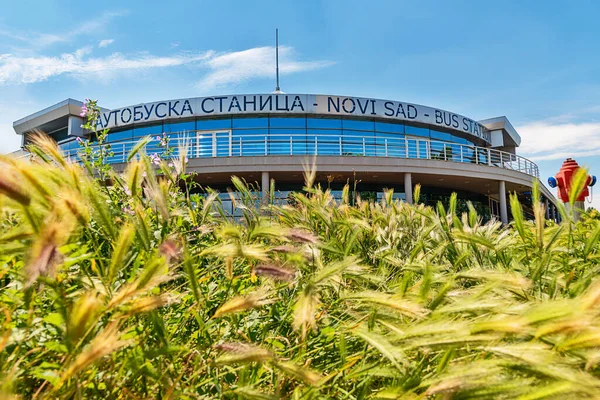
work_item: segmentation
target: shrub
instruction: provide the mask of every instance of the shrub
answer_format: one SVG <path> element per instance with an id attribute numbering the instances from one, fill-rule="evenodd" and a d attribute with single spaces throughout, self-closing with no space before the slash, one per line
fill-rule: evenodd
<path id="1" fill-rule="evenodd" d="M 311 185 L 313 173 L 308 171 L 305 192 L 294 194 L 290 205 L 254 207 L 257 201 L 242 180 L 234 177 L 231 183 L 239 193 L 235 205 L 244 215 L 237 220 L 225 217 L 215 193 L 191 194 L 192 177 L 185 175 L 184 159 L 176 159 L 172 168 L 160 159 L 158 169 L 137 145 L 123 175 L 106 168 L 101 179 L 93 178 L 83 167 L 64 158 L 49 138 L 37 137 L 33 161 L 0 158 L 0 206 L 3 217 L 0 221 L 0 337 L 1 395 L 43 398 L 285 398 L 386 399 L 409 398 L 595 398 L 600 394 L 600 307 L 599 254 L 600 220 L 585 217 L 577 223 L 548 224 L 534 190 L 536 221 L 524 222 L 517 199 L 512 200 L 514 223 L 505 229 L 497 220 L 484 224 L 473 208 L 461 215 L 456 214 L 456 196 L 436 209 L 394 201 L 390 191 L 380 203 L 359 200 L 351 206 L 348 186 L 339 204 L 328 191 Z"/>

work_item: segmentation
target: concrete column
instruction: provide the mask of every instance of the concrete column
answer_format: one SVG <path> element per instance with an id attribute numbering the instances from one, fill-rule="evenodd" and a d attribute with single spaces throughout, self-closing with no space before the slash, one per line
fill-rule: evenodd
<path id="1" fill-rule="evenodd" d="M 269 200 L 270 177 L 270 176 L 269 172 L 262 172 L 261 182 L 262 200 L 264 204 L 267 204 Z"/>
<path id="2" fill-rule="evenodd" d="M 500 219 L 503 224 L 508 224 L 508 214 L 507 209 L 506 192 L 505 181 L 499 181 L 499 197 L 500 215 Z"/>
<path id="3" fill-rule="evenodd" d="M 406 202 L 409 204 L 413 204 L 413 194 L 412 177 L 411 173 L 405 173 L 404 178 L 404 183 Z"/>
<path id="4" fill-rule="evenodd" d="M 545 207 L 545 217 L 548 221 L 551 217 L 550 206 L 550 203 L 548 199 L 546 198 L 544 199 Z"/>

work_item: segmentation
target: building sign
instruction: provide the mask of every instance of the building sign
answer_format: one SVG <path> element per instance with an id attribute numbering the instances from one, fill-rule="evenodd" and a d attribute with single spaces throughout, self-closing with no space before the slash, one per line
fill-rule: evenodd
<path id="1" fill-rule="evenodd" d="M 490 133 L 484 126 L 469 118 L 450 112 L 416 104 L 385 100 L 353 97 L 320 95 L 271 94 L 251 95 L 232 95 L 182 99 L 141 104 L 113 110 L 100 115 L 98 128 L 114 128 L 157 121 L 199 117 L 264 113 L 273 114 L 303 114 L 349 116 L 380 118 L 398 121 L 428 124 L 466 133 L 490 142 Z"/>

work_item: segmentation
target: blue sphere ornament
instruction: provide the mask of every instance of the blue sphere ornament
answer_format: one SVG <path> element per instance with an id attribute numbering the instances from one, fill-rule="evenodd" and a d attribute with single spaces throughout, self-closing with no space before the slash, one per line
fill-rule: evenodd
<path id="1" fill-rule="evenodd" d="M 597 176 L 592 175 L 591 178 L 591 180 L 589 185 L 590 187 L 595 185 L 597 180 L 596 177 Z"/>
<path id="2" fill-rule="evenodd" d="M 549 177 L 548 180 L 548 184 L 551 188 L 555 188 L 557 185 L 557 181 L 555 177 Z"/>

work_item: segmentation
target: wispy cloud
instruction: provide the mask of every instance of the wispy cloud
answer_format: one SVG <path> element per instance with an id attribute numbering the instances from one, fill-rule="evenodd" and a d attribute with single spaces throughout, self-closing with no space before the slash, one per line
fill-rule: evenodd
<path id="1" fill-rule="evenodd" d="M 103 76 L 112 76 L 121 71 L 132 71 L 189 65 L 210 70 L 198 85 L 205 90 L 228 85 L 234 85 L 255 78 L 269 77 L 274 75 L 274 47 L 260 47 L 237 52 L 217 53 L 211 50 L 200 53 L 181 53 L 165 56 L 157 56 L 146 53 L 128 54 L 114 53 L 105 57 L 91 57 L 92 47 L 88 46 L 71 53 L 66 53 L 56 57 L 44 56 L 25 57 L 8 54 L 0 54 L 0 85 L 33 83 L 43 81 L 56 76 L 69 75 L 81 78 Z M 292 48 L 283 46 L 280 50 L 281 57 L 280 72 L 286 74 L 317 69 L 332 65 L 332 61 L 295 61 Z"/>
<path id="2" fill-rule="evenodd" d="M 106 57 L 88 57 L 92 50 L 91 47 L 86 47 L 73 52 L 54 57 L 43 56 L 31 57 L 19 57 L 8 54 L 0 55 L 0 84 L 22 84 L 40 82 L 55 76 L 66 75 L 75 75 L 82 77 L 95 75 L 110 76 L 120 71 L 149 69 L 171 67 L 201 62 L 212 56 L 215 53 L 210 51 L 198 54 L 182 54 L 170 56 L 155 56 L 147 54 L 127 55 L 116 53 Z"/>
<path id="3" fill-rule="evenodd" d="M 86 21 L 76 26 L 72 29 L 61 33 L 37 33 L 33 32 L 23 33 L 15 32 L 4 30 L 0 30 L 0 35 L 29 45 L 30 49 L 39 49 L 50 46 L 54 44 L 69 42 L 82 35 L 91 35 L 96 34 L 100 31 L 114 19 L 125 15 L 129 12 L 125 10 L 115 10 L 102 13 L 99 16 Z"/>
<path id="4" fill-rule="evenodd" d="M 105 40 L 101 40 L 98 45 L 99 48 L 103 48 L 108 46 L 114 42 L 114 39 L 103 39 Z"/>
<path id="5" fill-rule="evenodd" d="M 522 137 L 522 145 L 519 150 L 521 154 L 523 154 L 535 161 L 562 159 L 568 157 L 583 157 L 600 155 L 600 122 L 556 122 L 552 120 L 532 122 L 516 128 Z"/>
<path id="6" fill-rule="evenodd" d="M 275 73 L 275 49 L 272 47 L 259 47 L 246 50 L 234 52 L 222 53 L 210 58 L 206 63 L 207 67 L 211 70 L 204 78 L 199 81 L 198 86 L 203 90 L 209 90 L 228 85 L 235 85 L 256 78 L 274 77 Z M 330 66 L 335 63 L 331 61 L 300 61 L 296 60 L 293 48 L 286 46 L 280 46 L 279 50 L 280 58 L 280 74 L 284 75 L 298 72 L 314 70 Z"/>

